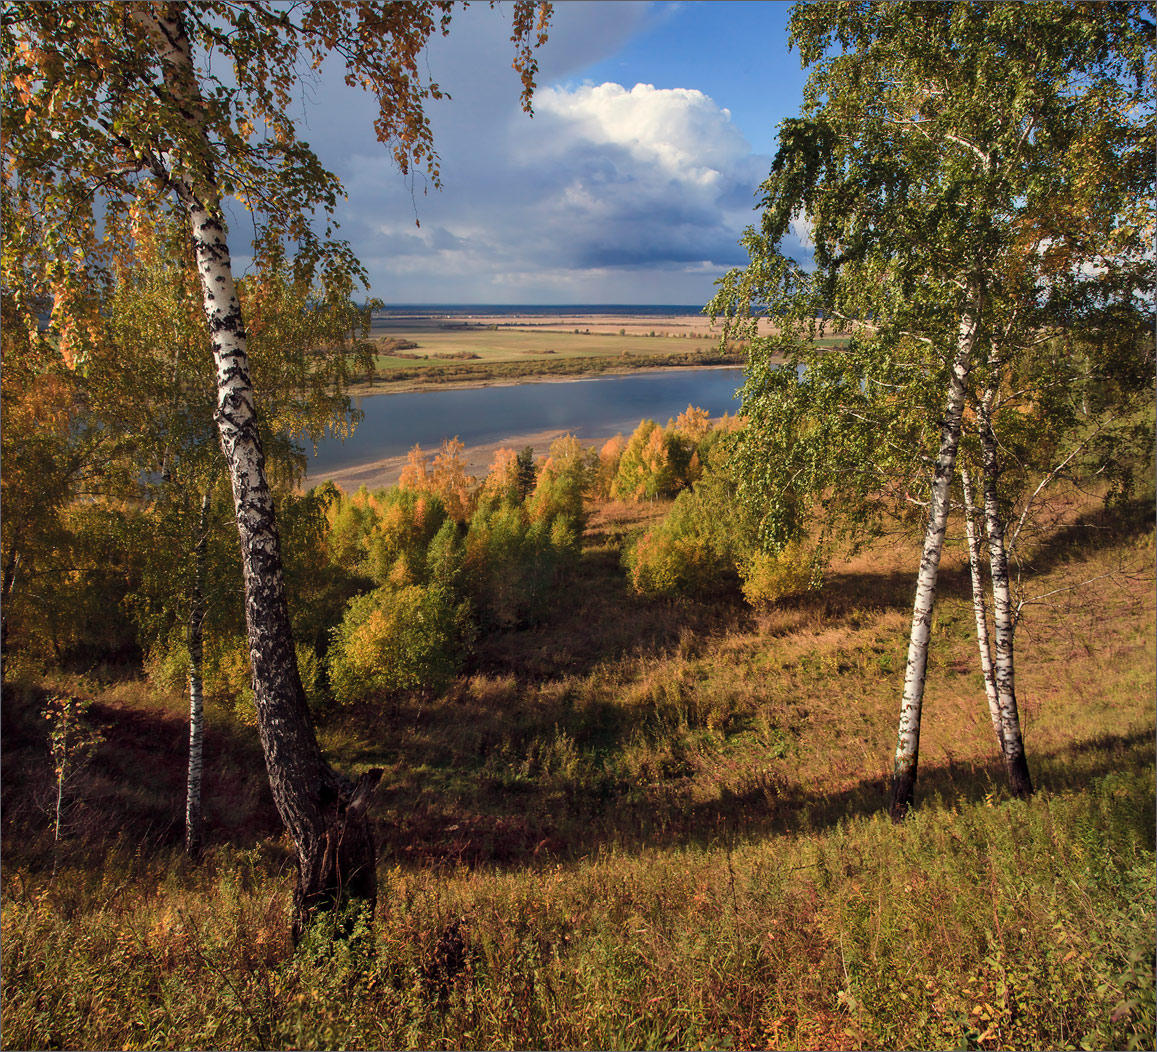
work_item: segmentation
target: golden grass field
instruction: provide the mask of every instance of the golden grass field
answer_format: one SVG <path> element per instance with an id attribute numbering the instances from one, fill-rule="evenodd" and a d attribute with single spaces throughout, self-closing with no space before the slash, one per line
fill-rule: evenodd
<path id="1" fill-rule="evenodd" d="M 381 347 L 376 357 L 374 383 L 356 383 L 353 393 L 366 394 L 377 390 L 402 391 L 425 385 L 482 386 L 494 383 L 516 383 L 539 377 L 575 376 L 627 371 L 638 368 L 677 367 L 742 362 L 742 345 L 731 343 L 722 347 L 722 323 L 712 324 L 709 318 L 693 314 L 649 317 L 625 315 L 479 315 L 375 317 L 370 335 Z M 823 342 L 838 343 L 840 339 L 829 337 Z"/>
<path id="2" fill-rule="evenodd" d="M 1050 601 L 1028 607 L 1018 636 L 1019 694 L 1035 799 L 1009 800 L 980 685 L 961 538 L 952 535 L 935 616 L 916 813 L 899 828 L 887 820 L 887 786 L 918 546 L 902 531 L 833 566 L 822 588 L 759 612 L 726 595 L 709 601 L 654 601 L 632 594 L 621 568 L 622 549 L 666 507 L 617 503 L 592 507 L 580 563 L 542 621 L 482 639 L 471 669 L 442 695 L 402 696 L 324 714 L 318 726 L 325 751 L 346 772 L 378 764 L 388 771 L 373 807 L 380 884 L 375 931 L 351 947 L 293 953 L 287 934 L 292 861 L 269 797 L 255 731 L 244 716 L 215 703 L 208 711 L 211 843 L 204 866 L 188 867 L 180 852 L 186 698 L 146 682 L 34 679 L 5 685 L 4 1048 L 1102 1048 L 1153 1047 L 1154 541 L 1151 498 L 1106 511 L 1075 495 L 1033 546 L 1023 585 Z M 52 874 L 53 847 L 35 796 L 49 781 L 37 709 L 46 691 L 66 689 L 94 696 L 106 738 L 79 788 L 87 807 Z"/>

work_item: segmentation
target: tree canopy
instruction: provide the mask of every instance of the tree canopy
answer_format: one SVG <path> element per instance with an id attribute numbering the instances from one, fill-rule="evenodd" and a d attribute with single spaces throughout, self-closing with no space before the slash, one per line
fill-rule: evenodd
<path id="1" fill-rule="evenodd" d="M 241 549 L 246 619 L 258 726 L 275 802 L 298 850 L 295 935 L 320 907 L 352 896 L 372 908 L 375 897 L 374 850 L 364 816 L 381 771 L 368 772 L 353 786 L 326 763 L 318 747 L 294 652 L 282 567 L 282 555 L 250 367 L 246 309 L 233 272 L 223 202 L 235 196 L 255 213 L 258 245 L 282 246 L 295 288 L 322 287 L 322 299 L 347 296 L 364 275 L 346 244 L 333 239 L 332 216 L 341 188 L 286 116 L 291 91 L 305 69 L 317 69 L 330 54 L 344 62 L 346 81 L 372 92 L 380 103 L 374 130 L 404 172 L 421 165 L 437 184 L 438 166 L 424 104 L 441 93 L 422 68 L 421 55 L 431 34 L 447 31 L 453 7 L 449 0 L 399 3 L 361 3 L 4 3 L 0 44 L 6 74 L 0 94 L 3 125 L 3 281 L 10 315 L 18 317 L 30 345 L 42 348 L 38 313 L 51 307 L 51 358 L 83 367 L 101 341 L 99 290 L 118 239 L 173 206 L 183 215 L 216 376 L 215 423 L 228 470 Z M 535 71 L 534 48 L 545 40 L 550 4 L 519 0 L 513 7 L 513 38 L 527 108 Z"/>
<path id="2" fill-rule="evenodd" d="M 344 191 L 338 178 L 324 166 L 289 117 L 293 92 L 301 77 L 334 54 L 344 63 L 346 83 L 371 91 L 379 105 L 373 128 L 403 173 L 422 169 L 439 186 L 438 162 L 425 104 L 443 95 L 421 59 L 430 36 L 448 32 L 455 4 L 448 0 L 407 3 L 244 3 L 213 0 L 196 4 L 148 3 L 4 2 L 0 38 L 6 73 L 0 97 L 0 118 L 4 127 L 4 287 L 32 324 L 37 309 L 51 303 L 66 359 L 77 356 L 84 345 L 83 308 L 91 268 L 100 263 L 104 218 L 133 204 L 146 211 L 185 181 L 211 204 L 235 196 L 267 227 L 294 244 L 293 267 L 358 280 L 362 272 L 346 246 L 333 240 L 332 213 Z M 537 67 L 533 49 L 544 41 L 551 5 L 518 0 L 512 13 L 515 60 L 527 109 Z M 153 21 L 178 13 L 192 52 L 197 105 L 179 79 L 165 77 Z M 319 230 L 311 221 L 318 212 L 325 222 Z"/>
<path id="3" fill-rule="evenodd" d="M 1055 365 L 1080 338 L 1100 363 L 1130 361 L 1128 375 L 1138 375 L 1138 322 L 1152 303 L 1150 261 L 1153 131 L 1152 4 L 820 3 L 793 7 L 790 38 L 810 72 L 801 116 L 783 122 L 770 175 L 760 189 L 762 222 L 743 236 L 751 262 L 724 279 L 709 309 L 754 342 L 743 397 L 748 424 L 741 443 L 745 495 L 760 508 L 766 544 L 778 548 L 803 531 L 820 506 L 820 529 L 858 530 L 879 521 L 874 512 L 895 498 L 928 506 L 897 756 L 894 814 L 910 806 L 932 604 L 961 435 L 987 392 L 1014 382 L 1038 411 L 1065 390 Z M 834 327 L 849 333 L 848 349 L 825 353 L 814 341 Z M 811 246 L 811 259 L 801 263 L 786 247 L 793 232 Z M 1044 340 L 1063 337 L 1049 356 L 1040 352 Z"/>

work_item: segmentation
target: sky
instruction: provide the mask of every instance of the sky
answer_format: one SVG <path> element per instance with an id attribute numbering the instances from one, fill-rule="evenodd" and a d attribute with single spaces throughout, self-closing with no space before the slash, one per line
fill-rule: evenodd
<path id="1" fill-rule="evenodd" d="M 297 116 L 301 135 L 341 179 L 349 196 L 337 212 L 341 230 L 369 272 L 372 294 L 388 303 L 546 304 L 704 304 L 721 274 L 746 261 L 737 239 L 757 219 L 756 189 L 769 170 L 778 122 L 799 112 L 805 75 L 787 43 L 789 4 L 776 2 L 556 1 L 549 40 L 538 52 L 539 72 L 533 119 L 519 108 L 519 80 L 511 69 L 510 1 L 492 8 L 482 3 L 456 13 L 448 37 L 432 39 L 426 57 L 429 74 L 451 98 L 428 104 L 444 186 L 438 191 L 422 177 L 403 178 L 372 133 L 373 101 L 342 83 L 339 67 L 324 67 L 317 81 L 302 87 Z"/>

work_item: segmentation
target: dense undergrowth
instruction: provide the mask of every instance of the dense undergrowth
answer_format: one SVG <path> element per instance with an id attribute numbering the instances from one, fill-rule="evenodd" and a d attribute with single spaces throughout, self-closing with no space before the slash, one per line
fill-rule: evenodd
<path id="1" fill-rule="evenodd" d="M 183 858 L 184 699 L 120 670 L 19 675 L 3 687 L 3 1047 L 13 1048 L 550 1047 L 1151 1048 L 1154 1023 L 1154 537 L 1149 503 L 1097 514 L 1076 503 L 1032 554 L 1029 582 L 1038 594 L 1090 582 L 1030 608 L 1021 627 L 1018 680 L 1030 767 L 1040 792 L 1029 802 L 1008 800 L 977 667 L 962 552 L 948 552 L 937 611 L 925 716 L 917 813 L 897 828 L 884 813 L 915 556 L 884 542 L 831 570 L 823 586 L 758 612 L 741 603 L 737 587 L 704 600 L 645 598 L 629 586 L 622 551 L 667 508 L 663 502 L 595 506 L 566 581 L 532 620 L 488 630 L 444 691 L 359 700 L 320 715 L 322 746 L 342 769 L 386 768 L 373 813 L 379 849 L 379 903 L 372 930 L 339 947 L 289 947 L 290 856 L 270 801 L 255 733 L 230 704 L 211 703 L 207 723 L 208 852 L 198 868 Z M 54 692 L 87 695 L 103 738 L 73 782 L 68 838 L 55 845 L 49 820 L 52 778 L 40 709 Z"/>

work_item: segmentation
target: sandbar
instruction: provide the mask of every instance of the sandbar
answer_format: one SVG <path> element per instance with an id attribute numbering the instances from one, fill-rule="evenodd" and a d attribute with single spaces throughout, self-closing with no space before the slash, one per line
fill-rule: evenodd
<path id="1" fill-rule="evenodd" d="M 363 485 L 371 491 L 396 485 L 407 462 L 408 455 L 390 457 L 309 475 L 305 487 L 311 487 L 329 479 L 346 493 L 354 492 Z M 510 436 L 496 442 L 465 448 L 462 454 L 467 473 L 480 482 L 486 475 L 499 449 L 508 448 L 520 451 L 530 445 L 537 457 L 545 456 L 554 440 L 573 432 L 565 430 L 551 430 Z M 580 438 L 583 445 L 601 445 L 616 432 Z M 432 448 L 422 450 L 428 457 L 438 451 Z"/>

